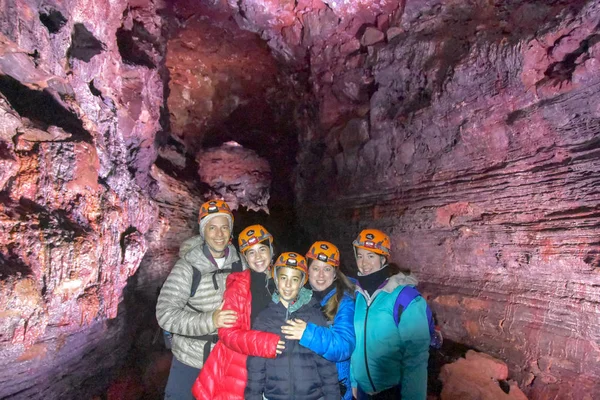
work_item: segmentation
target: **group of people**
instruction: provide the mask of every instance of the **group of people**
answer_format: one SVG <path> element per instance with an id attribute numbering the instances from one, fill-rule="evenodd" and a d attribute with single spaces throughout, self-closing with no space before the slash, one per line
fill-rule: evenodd
<path id="1" fill-rule="evenodd" d="M 366 229 L 360 232 L 353 244 L 358 275 L 356 279 L 349 278 L 341 271 L 340 252 L 332 242 L 318 241 L 311 245 L 305 256 L 295 252 L 285 252 L 274 258 L 273 237 L 262 225 L 247 226 L 238 237 L 240 257 L 231 242 L 234 218 L 227 204 L 220 199 L 203 203 L 199 215 L 200 235 L 184 241 L 180 249 L 180 257 L 163 285 L 158 298 L 156 313 L 159 325 L 172 335 L 173 360 L 165 392 L 165 399 L 248 399 L 287 400 L 382 399 L 425 400 L 427 391 L 427 369 L 430 340 L 430 327 L 426 300 L 415 294 L 407 305 L 400 301 L 402 290 L 416 292 L 414 278 L 394 270 L 389 264 L 391 239 L 380 230 Z"/>

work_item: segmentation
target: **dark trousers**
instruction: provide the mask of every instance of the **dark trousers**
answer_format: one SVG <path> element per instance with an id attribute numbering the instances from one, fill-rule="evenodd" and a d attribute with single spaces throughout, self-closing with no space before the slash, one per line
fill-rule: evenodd
<path id="1" fill-rule="evenodd" d="M 200 371 L 200 369 L 188 366 L 180 362 L 173 356 L 169 376 L 165 390 L 165 400 L 194 400 L 191 390 L 194 383 Z"/>
<path id="2" fill-rule="evenodd" d="M 372 395 L 370 395 L 365 392 L 358 386 L 358 400 L 401 400 L 401 391 L 400 386 L 395 386 L 395 387 L 382 391 Z"/>

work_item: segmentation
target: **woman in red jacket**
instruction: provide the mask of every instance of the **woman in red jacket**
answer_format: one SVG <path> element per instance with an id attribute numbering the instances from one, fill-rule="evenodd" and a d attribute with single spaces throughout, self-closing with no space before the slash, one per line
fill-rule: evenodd
<path id="1" fill-rule="evenodd" d="M 233 273 L 228 276 L 224 296 L 223 309 L 236 311 L 237 319 L 231 328 L 222 328 L 218 330 L 219 340 L 211 352 L 192 388 L 192 393 L 197 400 L 226 399 L 230 400 L 243 399 L 247 380 L 246 358 L 250 356 L 273 358 L 284 349 L 284 343 L 277 334 L 251 330 L 252 321 L 269 303 L 275 286 L 270 274 L 273 252 L 272 247 L 273 237 L 262 225 L 253 225 L 244 229 L 239 236 L 239 248 L 249 268 L 243 272 Z"/>

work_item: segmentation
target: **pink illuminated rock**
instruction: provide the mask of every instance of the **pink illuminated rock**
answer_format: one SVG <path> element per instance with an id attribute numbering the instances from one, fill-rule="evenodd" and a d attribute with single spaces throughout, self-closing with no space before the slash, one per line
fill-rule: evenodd
<path id="1" fill-rule="evenodd" d="M 471 350 L 467 353 L 466 358 L 461 358 L 456 362 L 443 366 L 440 378 L 443 384 L 443 388 L 440 399 L 444 400 L 527 400 L 525 394 L 516 386 L 515 382 L 508 381 L 509 391 L 507 394 L 500 386 L 498 380 L 503 380 L 507 379 L 507 366 L 500 361 L 486 354 L 476 352 Z"/>
<path id="2" fill-rule="evenodd" d="M 398 27 L 390 27 L 386 32 L 386 36 L 388 41 L 392 40 L 395 37 L 403 33 L 404 33 L 403 29 Z"/>
<path id="3" fill-rule="evenodd" d="M 122 363 L 141 322 L 151 319 L 156 291 L 175 262 L 179 243 L 197 232 L 197 207 L 207 198 L 220 197 L 251 210 L 280 210 L 281 237 L 296 245 L 306 237 L 327 237 L 341 247 L 347 270 L 353 269 L 351 242 L 359 229 L 370 225 L 391 233 L 394 261 L 415 272 L 447 338 L 483 350 L 498 359 L 472 353 L 444 371 L 447 398 L 522 398 L 519 387 L 532 399 L 600 399 L 598 286 L 600 262 L 598 195 L 599 42 L 600 4 L 596 1 L 499 2 L 262 0 L 153 2 L 148 0 L 41 2 L 7 2 L 0 12 L 0 319 L 0 398 L 91 398 L 110 386 L 108 396 L 143 396 L 139 381 L 126 374 L 112 385 L 107 381 Z M 514 377 L 507 396 L 493 380 Z M 233 140 L 243 146 L 214 147 Z M 297 214 L 301 228 L 290 229 Z M 167 359 L 156 368 L 168 371 Z"/>
<path id="4" fill-rule="evenodd" d="M 487 354 L 470 350 L 465 354 L 465 359 L 473 364 L 478 371 L 496 380 L 504 380 L 508 379 L 508 369 L 505 363 Z"/>
<path id="5" fill-rule="evenodd" d="M 72 398 L 89 397 L 105 383 L 88 381 L 91 376 L 102 376 L 121 362 L 131 339 L 124 335 L 130 325 L 119 319 L 119 312 L 123 312 L 123 291 L 129 280 L 138 269 L 147 247 L 145 236 L 158 215 L 158 209 L 150 195 L 152 185 L 149 170 L 156 157 L 155 139 L 163 103 L 163 79 L 159 70 L 164 52 L 160 18 L 156 17 L 156 4 L 149 2 L 130 9 L 127 3 L 112 5 L 102 1 L 91 4 L 77 1 L 66 4 L 49 1 L 40 6 L 19 1 L 1 9 L 0 57 L 0 313 L 3 317 L 0 350 L 5 371 L 0 380 L 0 397 L 45 398 Z M 86 390 L 80 386 L 85 380 L 90 384 Z"/>
<path id="6" fill-rule="evenodd" d="M 346 59 L 323 50 L 341 42 L 350 45 L 341 32 L 354 36 L 366 26 L 376 26 L 378 20 L 364 18 L 358 26 L 342 18 L 335 33 L 310 54 L 314 92 L 320 104 L 318 123 L 305 120 L 297 184 L 299 218 L 310 235 L 327 236 L 340 245 L 347 268 L 353 268 L 352 240 L 362 227 L 377 227 L 391 234 L 394 261 L 417 274 L 447 338 L 485 351 L 507 363 L 508 373 L 531 399 L 600 398 L 600 353 L 596 326 L 600 326 L 600 315 L 596 312 L 600 279 L 597 205 L 600 201 L 595 178 L 598 174 L 599 90 L 597 27 L 600 16 L 599 2 L 571 2 L 568 14 L 561 14 L 559 2 L 506 4 L 493 3 L 457 7 L 455 3 L 406 1 L 389 17 L 388 44 L 380 42 Z M 365 99 L 344 91 L 347 76 L 372 76 L 373 82 L 364 84 Z M 346 130 L 350 122 L 366 118 L 367 135 L 359 135 L 360 130 Z M 348 90 L 360 80 L 349 79 Z"/>
<path id="7" fill-rule="evenodd" d="M 385 37 L 384 33 L 377 29 L 372 27 L 367 27 L 361 39 L 361 44 L 364 46 L 370 46 L 383 41 Z"/>
<path id="8" fill-rule="evenodd" d="M 196 12 L 200 15 L 212 14 L 212 19 L 193 17 L 186 24 L 185 28 L 178 31 L 168 42 L 169 50 L 166 62 L 171 78 L 169 85 L 170 93 L 168 100 L 171 129 L 174 136 L 185 145 L 187 150 L 192 154 L 199 150 L 212 129 L 218 129 L 235 113 L 239 118 L 250 119 L 266 106 L 268 89 L 276 84 L 277 67 L 268 50 L 256 35 L 242 30 L 232 20 L 228 20 L 229 15 L 201 4 L 189 4 L 190 10 L 184 12 Z M 177 9 L 181 14 L 185 11 Z"/>
<path id="9" fill-rule="evenodd" d="M 45 330 L 48 323 L 48 311 L 43 301 L 37 282 L 33 279 L 17 275 L 17 279 L 12 278 L 7 278 L 4 273 L 8 272 L 5 264 L 4 272 L 0 283 L 0 312 L 2 323 L 3 341 L 9 340 L 13 344 L 18 344 L 23 343 L 27 346 L 31 346 Z"/>
<path id="10" fill-rule="evenodd" d="M 208 149 L 198 153 L 197 160 L 199 167 L 198 173 L 202 181 L 206 183 L 235 209 L 241 206 L 257 211 L 261 210 L 268 212 L 267 203 L 269 199 L 269 190 L 271 182 L 271 174 L 270 167 L 267 161 L 257 155 L 254 151 L 246 149 L 234 142 L 229 142 L 217 148 Z"/>

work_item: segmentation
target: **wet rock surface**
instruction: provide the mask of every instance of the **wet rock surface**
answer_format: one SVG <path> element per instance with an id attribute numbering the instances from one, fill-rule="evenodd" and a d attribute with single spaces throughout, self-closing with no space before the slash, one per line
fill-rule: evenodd
<path id="1" fill-rule="evenodd" d="M 342 63 L 347 72 L 313 76 L 321 94 L 318 124 L 303 140 L 298 184 L 300 217 L 308 231 L 341 244 L 347 265 L 351 264 L 351 243 L 358 230 L 367 226 L 381 228 L 392 235 L 393 260 L 417 274 L 446 336 L 504 360 L 521 388 L 533 399 L 600 397 L 598 357 L 599 296 L 597 185 L 598 153 L 598 32 L 600 9 L 598 2 L 551 2 L 544 4 L 509 2 L 481 4 L 406 1 L 384 30 L 389 41 L 366 46 L 354 44 L 355 53 L 329 66 L 330 71 Z M 372 29 L 363 43 L 379 40 Z M 365 87 L 368 100 L 360 100 L 361 87 Z M 329 189 L 315 193 L 314 187 Z"/>
<path id="2" fill-rule="evenodd" d="M 153 2 L 144 2 L 131 9 L 127 4 L 91 3 L 72 1 L 40 5 L 21 2 L 5 3 L 0 14 L 0 188 L 0 312 L 1 316 L 0 363 L 5 371 L 0 379 L 0 398 L 75 398 L 103 390 L 114 376 L 110 373 L 122 362 L 122 355 L 130 348 L 135 325 L 122 302 L 124 289 L 137 270 L 148 246 L 145 235 L 158 217 L 158 209 L 151 197 L 153 189 L 148 169 L 155 159 L 154 137 L 160 127 L 159 118 L 163 95 L 163 82 L 158 69 L 164 53 L 160 18 L 156 18 L 157 8 Z M 115 39 L 116 31 L 130 32 L 135 24 L 154 45 L 140 50 L 155 67 L 128 58 Z"/>
<path id="3" fill-rule="evenodd" d="M 443 366 L 440 376 L 443 385 L 443 389 L 440 396 L 440 400 L 486 400 L 503 399 L 526 400 L 527 398 L 514 381 L 508 380 L 508 369 L 505 363 L 484 353 L 468 350 L 465 356 L 452 363 Z"/>
<path id="4" fill-rule="evenodd" d="M 156 291 L 173 266 L 180 243 L 197 232 L 197 207 L 207 198 L 224 197 L 236 204 L 236 231 L 251 223 L 263 223 L 272 231 L 281 250 L 298 250 L 315 236 L 339 244 L 349 273 L 352 268 L 350 243 L 360 229 L 370 225 L 391 233 L 396 263 L 415 272 L 447 338 L 496 356 L 491 370 L 502 369 L 532 399 L 600 398 L 598 358 L 600 255 L 597 181 L 600 117 L 598 60 L 600 5 L 597 1 L 475 2 L 409 0 L 377 2 L 243 0 L 234 2 L 132 0 L 121 3 L 70 1 L 45 3 L 7 2 L 0 14 L 0 362 L 7 373 L 0 378 L 0 398 L 78 398 L 82 396 L 127 394 L 133 398 L 159 398 L 161 388 L 147 376 L 156 373 L 163 379 L 169 359 L 151 338 L 157 330 L 153 316 Z M 446 377 L 473 368 L 467 359 L 446 370 Z M 446 379 L 447 390 L 462 391 Z M 243 147 L 223 146 L 232 140 Z M 146 349 L 151 356 L 136 359 Z"/>

